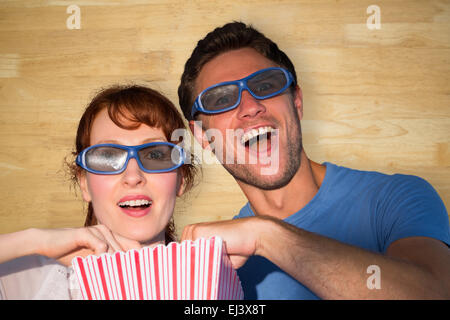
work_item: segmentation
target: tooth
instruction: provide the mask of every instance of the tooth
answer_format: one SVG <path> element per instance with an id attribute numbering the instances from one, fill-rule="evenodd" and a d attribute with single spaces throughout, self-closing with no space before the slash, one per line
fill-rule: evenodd
<path id="1" fill-rule="evenodd" d="M 241 143 L 244 144 L 248 141 L 248 134 L 247 133 L 245 134 L 241 137 Z"/>
<path id="2" fill-rule="evenodd" d="M 267 127 L 261 127 L 257 129 L 253 129 L 245 133 L 241 138 L 241 143 L 244 144 L 250 140 L 254 138 L 259 135 L 265 134 L 268 132 L 275 132 L 275 129 L 269 126 L 265 126 Z"/>
<path id="3" fill-rule="evenodd" d="M 137 200 L 132 200 L 120 202 L 117 204 L 120 206 L 136 206 L 149 205 L 153 204 L 151 203 L 153 202 L 145 199 L 139 199 Z"/>

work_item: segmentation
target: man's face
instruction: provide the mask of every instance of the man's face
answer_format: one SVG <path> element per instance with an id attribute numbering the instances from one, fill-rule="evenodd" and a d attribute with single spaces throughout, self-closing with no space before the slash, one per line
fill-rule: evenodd
<path id="1" fill-rule="evenodd" d="M 229 111 L 213 115 L 209 115 L 201 113 L 197 114 L 196 121 L 201 121 L 203 128 L 207 133 L 216 130 L 224 140 L 222 147 L 215 133 L 214 149 L 216 155 L 234 178 L 241 182 L 267 190 L 276 189 L 286 185 L 297 171 L 300 165 L 300 155 L 302 148 L 300 121 L 302 114 L 302 98 L 300 89 L 296 87 L 295 93 L 288 89 L 283 93 L 277 96 L 262 100 L 257 100 L 248 92 L 244 90 L 238 107 Z M 261 69 L 278 66 L 251 48 L 244 48 L 223 53 L 204 65 L 196 81 L 195 95 L 212 85 L 223 82 L 241 79 Z M 204 130 L 201 137 L 195 135 L 205 148 L 209 143 L 204 137 Z M 257 132 L 262 132 L 261 139 L 249 139 Z M 191 128 L 198 133 L 200 129 L 191 121 Z"/>

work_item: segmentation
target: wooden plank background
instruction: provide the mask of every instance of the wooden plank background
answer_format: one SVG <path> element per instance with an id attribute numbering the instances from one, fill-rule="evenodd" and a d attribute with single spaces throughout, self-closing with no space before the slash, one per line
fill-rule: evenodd
<path id="1" fill-rule="evenodd" d="M 84 220 L 84 207 L 80 194 L 71 188 L 63 169 L 63 159 L 73 148 L 76 127 L 84 107 L 99 88 L 116 83 L 135 83 L 148 85 L 160 90 L 178 104 L 176 91 L 184 64 L 198 40 L 215 27 L 234 20 L 250 23 L 274 40 L 292 59 L 297 69 L 304 96 L 304 119 L 302 123 L 305 149 L 310 158 L 318 162 L 328 161 L 355 168 L 420 175 L 429 181 L 437 190 L 448 208 L 450 204 L 450 63 L 450 1 L 434 0 L 314 0 L 272 1 L 268 0 L 176 1 L 9 1 L 1 0 L 0 5 L 0 165 L 0 233 L 31 227 L 60 227 L 81 226 Z M 201 182 L 192 192 L 177 203 L 175 217 L 178 233 L 187 223 L 232 218 L 246 201 L 234 181 L 222 167 L 213 164 L 204 166 Z M 369 31 L 367 7 L 376 4 L 381 10 L 381 29 Z M 81 29 L 67 29 L 66 20 L 72 15 L 65 10 L 73 3 L 80 8 Z"/>

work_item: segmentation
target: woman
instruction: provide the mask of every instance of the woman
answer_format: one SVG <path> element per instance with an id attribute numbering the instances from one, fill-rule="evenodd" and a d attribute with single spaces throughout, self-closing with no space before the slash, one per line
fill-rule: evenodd
<path id="1" fill-rule="evenodd" d="M 68 299 L 81 297 L 72 268 L 67 267 L 74 256 L 120 251 L 175 241 L 172 217 L 176 198 L 192 187 L 196 169 L 186 158 L 184 150 L 169 140 L 175 129 L 186 129 L 183 121 L 173 104 L 158 92 L 148 88 L 137 86 L 121 87 L 117 86 L 101 91 L 88 105 L 79 123 L 76 139 L 75 161 L 68 164 L 74 182 L 79 184 L 83 198 L 89 205 L 84 228 L 47 230 L 39 229 L 29 229 L 0 236 L 0 299 Z"/>

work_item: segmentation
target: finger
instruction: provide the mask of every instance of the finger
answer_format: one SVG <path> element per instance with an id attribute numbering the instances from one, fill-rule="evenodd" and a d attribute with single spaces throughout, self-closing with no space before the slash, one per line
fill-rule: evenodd
<path id="1" fill-rule="evenodd" d="M 242 267 L 247 261 L 249 257 L 245 256 L 237 255 L 229 255 L 229 256 L 233 269 L 238 269 Z"/>
<path id="2" fill-rule="evenodd" d="M 107 243 L 109 247 L 107 252 L 124 251 L 124 249 L 117 240 L 114 235 L 106 226 L 102 225 L 96 225 L 92 227 L 90 228 L 92 228 L 100 233 L 103 238 Z"/>
<path id="3" fill-rule="evenodd" d="M 104 253 L 109 252 L 110 248 L 111 248 L 106 240 L 101 234 L 96 232 L 97 231 L 89 230 L 93 236 L 93 237 L 98 239 L 99 240 L 98 245 L 91 249 L 93 250 L 95 255 L 99 255 Z"/>
<path id="4" fill-rule="evenodd" d="M 188 225 L 184 227 L 182 234 L 181 241 L 189 240 L 193 240 L 192 237 L 192 230 L 194 227 L 194 225 Z"/>
<path id="5" fill-rule="evenodd" d="M 188 226 L 185 226 L 183 229 L 180 241 L 183 241 L 188 240 L 187 237 L 187 230 Z"/>
<path id="6" fill-rule="evenodd" d="M 100 254 L 108 251 L 108 245 L 106 241 L 102 236 L 102 235 L 93 231 L 88 228 L 80 228 L 77 233 L 76 238 L 77 236 L 77 242 L 78 246 L 90 249 L 96 254 Z"/>
<path id="7" fill-rule="evenodd" d="M 85 248 L 82 248 L 63 255 L 62 257 L 57 258 L 57 261 L 66 266 L 70 266 L 72 264 L 72 260 L 76 257 L 87 257 L 87 256 L 95 254 L 95 252 L 93 250 Z"/>
<path id="8" fill-rule="evenodd" d="M 115 250 L 114 250 L 112 246 L 108 246 L 107 254 L 108 252 L 108 254 L 112 254 L 117 251 Z"/>

